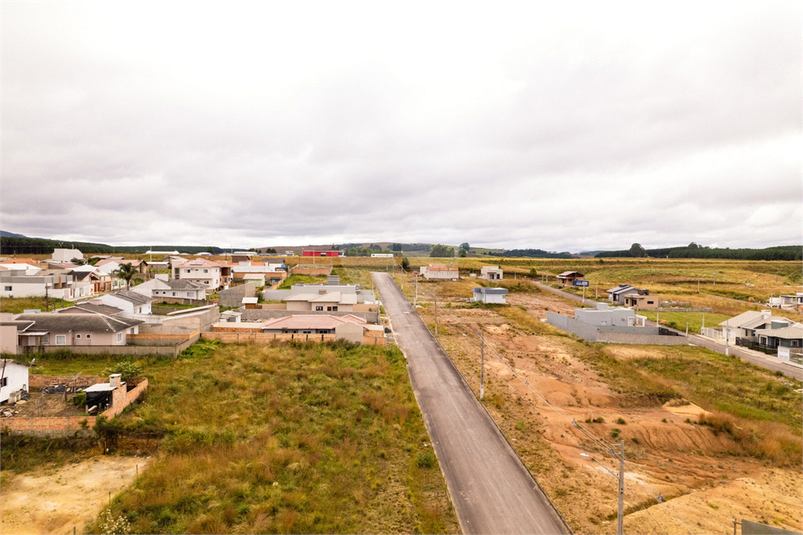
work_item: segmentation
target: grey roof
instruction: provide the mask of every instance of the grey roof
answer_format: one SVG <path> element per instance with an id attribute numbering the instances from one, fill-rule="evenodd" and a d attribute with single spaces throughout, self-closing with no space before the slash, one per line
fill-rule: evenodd
<path id="1" fill-rule="evenodd" d="M 577 277 L 583 277 L 583 274 L 580 273 L 576 271 L 566 271 L 564 272 L 563 272 L 556 277 L 561 278 L 565 278 L 573 275 Z"/>
<path id="2" fill-rule="evenodd" d="M 150 303 L 154 300 L 149 297 L 143 295 L 129 290 L 121 290 L 108 295 L 123 299 L 132 303 L 135 305 L 142 305 Z"/>
<path id="3" fill-rule="evenodd" d="M 34 323 L 34 327 L 37 331 L 60 332 L 83 331 L 102 333 L 115 333 L 143 323 L 144 321 L 119 317 L 114 317 L 98 314 L 86 314 L 45 313 L 41 314 L 23 314 L 16 317 L 15 321 L 29 321 Z"/>
<path id="4" fill-rule="evenodd" d="M 606 293 L 619 294 L 625 292 L 629 293 L 633 291 L 638 292 L 638 289 L 628 284 L 624 284 L 612 289 L 607 290 Z"/>
<path id="5" fill-rule="evenodd" d="M 474 287 L 473 290 L 474 293 L 490 294 L 503 295 L 508 293 L 508 288 L 484 287 Z"/>
<path id="6" fill-rule="evenodd" d="M 35 324 L 33 321 L 28 321 L 13 320 L 9 321 L 4 321 L 0 322 L 0 326 L 13 326 L 17 327 L 17 331 L 21 332 L 25 331 Z"/>
<path id="7" fill-rule="evenodd" d="M 103 304 L 98 304 L 86 302 L 84 303 L 80 303 L 74 306 L 55 311 L 58 313 L 67 313 L 72 314 L 89 313 L 109 315 L 113 316 L 121 313 L 124 311 L 119 308 Z"/>
<path id="8" fill-rule="evenodd" d="M 163 281 L 173 290 L 192 290 L 207 289 L 204 285 L 197 283 L 184 279 L 168 279 L 170 280 Z"/>

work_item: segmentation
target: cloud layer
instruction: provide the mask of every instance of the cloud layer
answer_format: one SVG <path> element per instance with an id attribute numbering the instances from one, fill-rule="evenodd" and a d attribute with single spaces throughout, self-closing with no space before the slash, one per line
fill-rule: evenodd
<path id="1" fill-rule="evenodd" d="M 36 3 L 4 3 L 2 16 L 3 116 L 2 229 L 31 235 L 116 243 L 206 243 L 254 246 L 372 240 L 441 242 L 567 250 L 677 245 L 690 242 L 731 247 L 800 243 L 803 218 L 801 182 L 801 6 L 797 1 L 762 4 L 673 4 L 671 11 L 642 4 L 574 3 L 565 7 L 420 4 L 293 3 L 289 5 L 198 4 L 191 10 L 180 4 Z"/>

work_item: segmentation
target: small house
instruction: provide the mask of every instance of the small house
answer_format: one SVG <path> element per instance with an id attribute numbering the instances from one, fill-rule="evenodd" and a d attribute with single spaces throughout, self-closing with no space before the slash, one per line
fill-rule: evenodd
<path id="1" fill-rule="evenodd" d="M 505 288 L 474 287 L 472 301 L 475 302 L 480 302 L 488 304 L 506 304 L 506 296 L 509 290 Z"/>
<path id="2" fill-rule="evenodd" d="M 585 276 L 583 274 L 576 271 L 565 271 L 560 274 L 556 277 L 559 284 L 565 286 L 569 285 L 569 286 L 573 285 L 574 281 L 581 279 Z"/>
<path id="3" fill-rule="evenodd" d="M 626 296 L 631 295 L 649 295 L 649 290 L 644 290 L 636 288 L 628 284 L 619 284 L 617 287 L 607 290 L 609 301 L 614 304 L 622 305 Z"/>
<path id="4" fill-rule="evenodd" d="M 644 310 L 653 310 L 659 308 L 660 304 L 659 298 L 654 295 L 632 294 L 626 294 L 623 302 L 624 306 Z"/>
<path id="5" fill-rule="evenodd" d="M 491 281 L 498 281 L 503 280 L 503 271 L 500 267 L 494 266 L 482 266 L 481 271 L 480 278 Z"/>
<path id="6" fill-rule="evenodd" d="M 430 264 L 427 266 L 423 266 L 420 268 L 420 272 L 423 277 L 428 280 L 459 280 L 459 271 L 457 267 L 446 266 L 445 264 Z"/>
<path id="7" fill-rule="evenodd" d="M 14 392 L 23 391 L 27 391 L 28 387 L 28 383 L 29 365 L 12 359 L 2 359 L 0 369 L 0 403 L 8 402 Z"/>

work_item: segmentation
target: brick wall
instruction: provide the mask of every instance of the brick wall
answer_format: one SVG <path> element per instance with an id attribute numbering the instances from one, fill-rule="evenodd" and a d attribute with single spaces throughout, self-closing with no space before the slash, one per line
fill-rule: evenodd
<path id="1" fill-rule="evenodd" d="M 40 436 L 61 436 L 72 435 L 76 433 L 87 435 L 93 433 L 92 429 L 96 422 L 96 417 L 88 415 L 82 416 L 58 417 L 4 418 L 0 419 L 0 428 L 13 434 L 20 434 Z M 135 388 L 127 392 L 123 389 L 118 389 L 113 392 L 113 406 L 100 414 L 110 419 L 116 417 L 129 405 L 138 398 L 141 393 L 148 388 L 148 379 L 143 379 Z M 48 384 L 54 383 L 58 376 L 40 376 L 47 379 Z"/>
<path id="2" fill-rule="evenodd" d="M 231 333 L 212 332 L 201 334 L 201 338 L 205 340 L 219 340 L 223 343 L 249 343 L 266 344 L 274 342 L 305 341 L 319 342 L 334 341 L 337 337 L 333 334 L 271 334 L 239 333 Z"/>
<path id="3" fill-rule="evenodd" d="M 74 376 L 67 375 L 61 376 L 53 376 L 37 374 L 29 374 L 29 378 L 28 383 L 29 389 L 40 389 L 45 386 L 57 384 L 67 383 L 81 387 L 87 387 L 107 379 L 99 376 L 89 375 L 86 376 L 82 375 L 73 381 Z"/>

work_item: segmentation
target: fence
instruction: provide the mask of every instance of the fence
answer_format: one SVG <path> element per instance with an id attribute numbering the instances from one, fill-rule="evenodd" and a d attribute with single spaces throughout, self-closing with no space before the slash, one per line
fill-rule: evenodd
<path id="1" fill-rule="evenodd" d="M 239 333 L 217 332 L 201 333 L 201 339 L 206 340 L 218 340 L 224 343 L 248 343 L 267 344 L 275 342 L 287 342 L 291 341 L 308 342 L 327 342 L 336 340 L 336 334 L 278 334 L 256 333 Z"/>
<path id="2" fill-rule="evenodd" d="M 49 436 L 90 435 L 97 420 L 97 416 L 83 415 L 78 416 L 56 417 L 4 418 L 0 419 L 0 427 L 2 431 L 17 434 L 41 436 Z M 99 415 L 110 419 L 116 417 L 129 405 L 140 396 L 142 392 L 148 388 L 148 380 L 144 379 L 133 389 L 124 393 L 121 388 L 114 392 L 114 405 Z M 60 378 L 52 376 L 41 376 L 51 381 Z"/>
<path id="3" fill-rule="evenodd" d="M 35 353 L 69 353 L 79 355 L 107 355 L 111 356 L 120 355 L 143 356 L 161 356 L 175 358 L 183 351 L 197 341 L 200 337 L 200 333 L 196 331 L 194 335 L 188 338 L 184 336 L 184 341 L 179 343 L 171 342 L 170 345 L 136 345 L 114 346 L 34 346 L 22 347 L 26 350 L 26 354 Z"/>
<path id="4" fill-rule="evenodd" d="M 778 351 L 778 347 L 771 348 L 763 346 L 756 342 L 751 341 L 745 338 L 737 337 L 736 340 L 736 345 L 747 348 L 753 350 L 762 352 L 766 354 L 773 355 L 777 355 Z"/>

